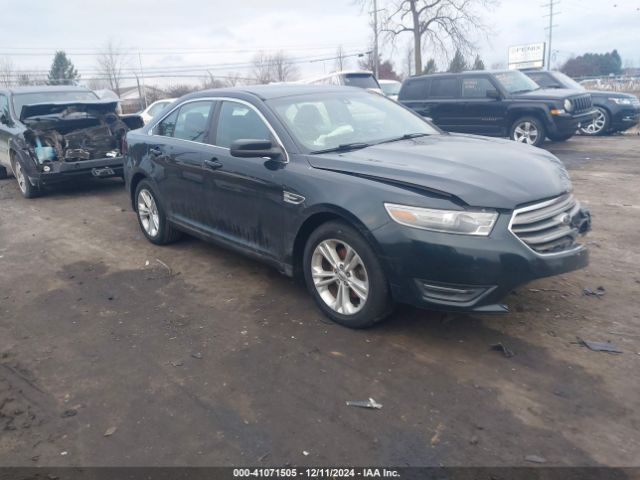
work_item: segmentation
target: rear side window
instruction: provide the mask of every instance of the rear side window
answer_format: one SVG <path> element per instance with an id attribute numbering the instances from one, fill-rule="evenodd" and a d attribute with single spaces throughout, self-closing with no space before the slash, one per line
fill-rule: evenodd
<path id="1" fill-rule="evenodd" d="M 492 90 L 496 90 L 492 83 L 486 78 L 464 78 L 462 81 L 462 98 L 487 98 L 487 91 Z"/>
<path id="2" fill-rule="evenodd" d="M 344 74 L 343 77 L 344 83 L 346 86 L 350 86 L 362 88 L 373 88 L 377 89 L 379 86 L 375 78 L 372 74 Z"/>
<path id="3" fill-rule="evenodd" d="M 403 85 L 400 92 L 399 97 L 400 100 L 423 100 L 427 97 L 427 93 L 428 79 L 415 79 L 413 80 L 407 80 Z"/>
<path id="4" fill-rule="evenodd" d="M 210 115 L 213 102 L 209 101 L 197 101 L 184 104 L 162 120 L 153 130 L 153 134 L 204 143 L 208 128 Z"/>
<path id="5" fill-rule="evenodd" d="M 435 98 L 456 98 L 458 95 L 458 82 L 457 78 L 434 78 L 431 80 L 431 84 L 429 96 Z"/>

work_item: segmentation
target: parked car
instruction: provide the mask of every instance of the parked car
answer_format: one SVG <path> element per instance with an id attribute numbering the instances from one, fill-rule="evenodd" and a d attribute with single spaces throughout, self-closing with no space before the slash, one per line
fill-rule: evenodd
<path id="1" fill-rule="evenodd" d="M 383 93 L 388 97 L 392 99 L 397 101 L 399 92 L 402 84 L 401 82 L 394 80 L 390 80 L 382 79 L 378 81 Z"/>
<path id="2" fill-rule="evenodd" d="M 149 123 L 154 116 L 161 112 L 165 108 L 176 100 L 175 98 L 169 98 L 158 100 L 152 103 L 145 109 L 137 113 L 143 120 L 145 124 Z"/>
<path id="3" fill-rule="evenodd" d="M 573 195 L 569 175 L 559 160 L 548 152 L 505 140 L 445 133 L 400 104 L 356 88 L 290 85 L 269 85 L 205 91 L 187 95 L 143 129 L 127 133 L 124 179 L 142 231 L 150 242 L 161 245 L 177 240 L 182 231 L 239 251 L 270 264 L 287 275 L 303 277 L 318 307 L 333 321 L 351 327 L 367 327 L 389 315 L 396 301 L 433 309 L 484 312 L 506 312 L 499 301 L 514 288 L 533 279 L 568 272 L 588 265 L 588 250 L 577 239 L 590 228 L 590 216 Z"/>
<path id="4" fill-rule="evenodd" d="M 302 80 L 295 83 L 314 85 L 332 85 L 349 86 L 361 88 L 378 93 L 383 93 L 380 85 L 372 71 L 355 70 L 353 71 L 339 71 L 317 78 Z"/>
<path id="5" fill-rule="evenodd" d="M 127 131 L 143 126 L 139 116 L 120 116 L 116 115 L 117 101 L 99 100 L 94 92 L 80 87 L 51 87 L 20 87 L 0 90 L 0 177 L 6 177 L 11 171 L 18 182 L 22 194 L 28 199 L 40 194 L 45 186 L 86 177 L 104 178 L 122 175 L 122 160 L 121 147 Z"/>
<path id="6" fill-rule="evenodd" d="M 543 89 L 521 72 L 514 70 L 500 71 L 474 71 L 452 74 L 438 74 L 413 77 L 404 81 L 399 96 L 399 101 L 424 116 L 432 119 L 440 127 L 448 131 L 471 133 L 490 136 L 507 136 L 515 141 L 537 146 L 541 146 L 547 137 L 554 141 L 564 141 L 573 136 L 580 125 L 592 122 L 596 112 L 593 108 L 590 95 L 583 91 Z"/>
<path id="7" fill-rule="evenodd" d="M 586 90 L 578 83 L 563 73 L 558 71 L 532 70 L 523 72 L 544 89 L 562 89 L 581 90 L 591 94 L 593 104 L 597 111 L 595 119 L 590 123 L 581 124 L 580 132 L 585 135 L 604 135 L 627 130 L 640 123 L 640 100 L 634 95 L 608 91 Z"/>

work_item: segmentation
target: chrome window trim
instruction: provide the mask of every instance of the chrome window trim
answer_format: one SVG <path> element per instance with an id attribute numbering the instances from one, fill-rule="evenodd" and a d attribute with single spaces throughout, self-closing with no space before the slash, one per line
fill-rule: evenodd
<path id="1" fill-rule="evenodd" d="M 521 213 L 546 207 L 556 202 L 563 195 L 561 195 L 549 200 L 541 202 L 514 210 L 509 221 L 508 230 L 517 240 L 529 250 L 538 256 L 543 258 L 566 255 L 575 253 L 586 248 L 584 244 L 579 244 L 570 249 L 559 252 L 543 253 L 538 252 L 531 247 L 513 232 L 512 227 L 514 221 L 517 215 Z"/>
<path id="2" fill-rule="evenodd" d="M 262 113 L 252 104 L 244 100 L 231 97 L 199 97 L 182 102 L 175 106 L 162 117 L 155 122 L 151 124 L 147 133 L 150 136 L 175 139 L 206 146 L 210 146 L 227 150 L 231 150 L 229 148 L 217 145 L 205 143 L 153 134 L 153 131 L 157 125 L 179 108 L 186 104 L 201 101 L 226 101 L 239 103 L 248 107 L 258 114 L 276 140 L 277 144 L 282 150 L 284 154 L 284 163 L 289 163 L 289 155 L 276 131 Z"/>

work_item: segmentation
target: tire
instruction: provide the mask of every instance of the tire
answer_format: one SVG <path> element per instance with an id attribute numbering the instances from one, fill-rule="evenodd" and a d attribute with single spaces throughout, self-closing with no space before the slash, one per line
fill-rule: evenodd
<path id="1" fill-rule="evenodd" d="M 309 291 L 322 312 L 334 322 L 347 327 L 356 329 L 367 328 L 384 319 L 393 311 L 393 305 L 387 280 L 378 257 L 367 241 L 356 229 L 341 221 L 333 221 L 320 225 L 310 236 L 305 247 L 303 257 L 303 266 L 305 281 Z M 341 294 L 347 294 L 346 301 L 340 302 Z"/>
<path id="2" fill-rule="evenodd" d="M 142 180 L 137 186 L 135 196 L 135 209 L 139 224 L 142 231 L 146 238 L 152 243 L 159 245 L 166 245 L 175 242 L 182 236 L 182 232 L 173 227 L 167 220 L 166 215 L 161 203 L 158 201 L 158 197 L 150 182 L 146 180 Z"/>
<path id="3" fill-rule="evenodd" d="M 1 166 L 0 167 L 0 180 L 2 180 L 8 178 L 8 173 L 6 168 Z"/>
<path id="4" fill-rule="evenodd" d="M 563 142 L 568 140 L 573 137 L 576 134 L 572 132 L 572 133 L 561 135 L 553 135 L 549 134 L 548 137 L 551 140 L 555 142 Z"/>
<path id="5" fill-rule="evenodd" d="M 22 194 L 25 198 L 30 199 L 38 197 L 41 193 L 40 189 L 32 185 L 28 178 L 20 161 L 12 157 L 11 161 L 12 169 L 20 190 Z"/>
<path id="6" fill-rule="evenodd" d="M 580 133 L 587 136 L 596 136 L 605 135 L 610 133 L 611 119 L 611 115 L 605 108 L 601 107 L 596 107 L 598 114 L 592 123 L 585 126 L 580 126 Z"/>
<path id="7" fill-rule="evenodd" d="M 534 146 L 539 147 L 544 143 L 546 136 L 546 129 L 542 121 L 535 117 L 531 116 L 525 116 L 516 120 L 512 125 L 510 129 L 510 139 L 521 143 L 525 143 Z"/>

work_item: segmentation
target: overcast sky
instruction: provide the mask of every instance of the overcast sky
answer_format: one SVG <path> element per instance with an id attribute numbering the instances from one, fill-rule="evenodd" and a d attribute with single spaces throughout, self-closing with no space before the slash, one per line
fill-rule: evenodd
<path id="1" fill-rule="evenodd" d="M 215 75 L 234 71 L 250 76 L 248 65 L 257 50 L 284 50 L 298 61 L 300 76 L 313 76 L 334 69 L 334 61 L 311 61 L 334 56 L 338 45 L 342 45 L 347 55 L 369 50 L 371 38 L 370 17 L 354 0 L 224 0 L 113 0 L 94 2 L 87 0 L 66 0 L 59 2 L 47 0 L 4 0 L 0 41 L 0 57 L 10 58 L 17 70 L 48 70 L 55 49 L 65 49 L 85 80 L 95 75 L 96 60 L 94 54 L 110 39 L 131 53 L 130 68 L 139 68 L 138 51 L 147 77 L 174 69 L 174 75 L 194 75 L 200 72 L 187 72 L 186 68 L 210 68 Z M 624 61 L 640 67 L 640 0 L 560 0 L 553 45 L 558 63 L 585 51 L 605 52 L 617 48 Z M 477 39 L 478 49 L 487 66 L 500 62 L 506 63 L 508 45 L 545 41 L 546 11 L 542 4 L 549 0 L 503 0 L 492 12 L 485 12 L 485 23 L 494 30 L 489 40 Z M 393 45 L 383 37 L 380 42 L 384 56 L 391 58 L 399 72 L 405 69 L 406 48 L 412 38 L 407 34 Z M 180 83 L 194 80 L 185 77 L 174 77 L 171 82 Z M 379 0 L 379 8 L 388 5 L 391 1 Z M 424 56 L 429 57 L 429 46 L 425 45 Z M 439 62 L 442 69 L 446 61 L 440 57 Z M 162 82 L 149 78 L 148 83 Z"/>

